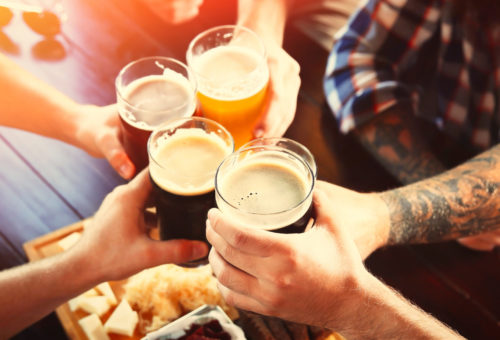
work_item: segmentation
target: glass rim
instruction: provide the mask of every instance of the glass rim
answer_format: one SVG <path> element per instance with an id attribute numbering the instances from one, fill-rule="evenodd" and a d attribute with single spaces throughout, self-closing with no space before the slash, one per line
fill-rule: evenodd
<path id="1" fill-rule="evenodd" d="M 221 25 L 210 28 L 199 33 L 191 40 L 186 51 L 186 62 L 196 76 L 202 79 L 206 79 L 208 78 L 202 75 L 193 67 L 191 65 L 193 61 L 193 52 L 194 46 L 198 41 L 204 37 L 217 31 L 224 30 L 231 30 L 231 33 L 234 37 L 234 32 L 238 29 L 250 34 L 258 43 L 262 50 L 258 53 L 260 57 L 260 63 L 245 76 L 248 76 L 258 71 L 259 67 L 267 62 L 267 50 L 261 37 L 256 33 L 252 30 L 244 26 L 240 25 L 228 25 Z M 209 48 L 213 49 L 214 47 Z"/>
<path id="2" fill-rule="evenodd" d="M 132 61 L 127 64 L 122 68 L 118 74 L 115 79 L 115 88 L 118 99 L 119 99 L 125 103 L 127 107 L 130 107 L 137 111 L 142 112 L 148 112 L 153 111 L 157 113 L 162 113 L 180 109 L 189 106 L 190 103 L 181 104 L 175 107 L 170 108 L 166 110 L 151 110 L 140 108 L 136 106 L 131 103 L 123 96 L 122 89 L 126 88 L 126 86 L 122 86 L 119 82 L 123 77 L 125 73 L 132 67 L 139 63 L 146 61 L 154 61 L 152 60 L 172 62 L 177 65 L 186 70 L 187 76 L 182 75 L 192 86 L 192 99 L 196 98 L 197 88 L 197 84 L 196 77 L 193 70 L 189 66 L 182 62 L 176 59 L 171 57 L 159 56 L 147 56 Z M 118 109 L 120 116 L 123 114 Z M 196 104 L 196 100 L 192 102 Z"/>
<path id="3" fill-rule="evenodd" d="M 237 207 L 228 201 L 221 193 L 218 187 L 218 179 L 222 166 L 228 161 L 232 158 L 238 157 L 242 152 L 264 147 L 257 145 L 238 149 L 237 151 L 230 154 L 220 163 L 217 169 L 215 176 L 215 181 L 214 185 L 215 193 L 229 206 L 237 211 L 241 211 L 246 214 L 250 215 L 259 216 L 273 216 L 288 212 L 297 208 L 301 206 L 313 193 L 316 181 L 316 178 L 313 171 L 307 162 L 306 162 L 300 157 L 296 153 L 292 153 L 287 150 L 280 148 L 280 150 L 290 155 L 304 165 L 311 176 L 311 182 L 309 190 L 302 200 L 292 207 L 280 211 L 268 213 L 258 213 L 245 210 Z"/>
<path id="4" fill-rule="evenodd" d="M 316 161 L 312 153 L 306 146 L 299 142 L 295 140 L 285 137 L 259 137 L 261 138 L 256 138 L 249 141 L 241 146 L 240 149 L 242 149 L 254 146 L 263 146 L 254 143 L 264 141 L 279 142 L 283 142 L 290 143 L 295 146 L 302 150 L 306 154 L 310 156 L 313 166 L 314 164 L 314 168 L 309 164 L 308 164 L 313 172 L 315 178 L 317 178 L 317 170 L 318 172 Z M 271 145 L 275 145 L 279 147 L 277 144 L 269 144 Z"/>
<path id="5" fill-rule="evenodd" d="M 182 117 L 169 120 L 163 123 L 159 126 L 153 130 L 148 139 L 147 144 L 147 153 L 150 160 L 154 162 L 154 164 L 162 169 L 164 169 L 166 166 L 159 163 L 151 153 L 151 149 L 150 145 L 152 142 L 153 137 L 157 135 L 158 133 L 167 129 L 167 127 L 175 128 L 179 126 L 184 122 L 192 121 L 199 122 L 204 122 L 216 127 L 222 130 L 225 135 L 229 137 L 231 153 L 228 155 L 231 155 L 234 151 L 235 146 L 234 139 L 228 130 L 221 124 L 211 119 L 195 116 L 191 116 L 189 117 Z M 175 123 L 179 123 L 179 125 L 174 125 Z"/>

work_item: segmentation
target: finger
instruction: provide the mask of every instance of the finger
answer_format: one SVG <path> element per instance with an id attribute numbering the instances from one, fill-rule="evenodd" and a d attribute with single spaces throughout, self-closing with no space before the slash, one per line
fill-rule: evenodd
<path id="1" fill-rule="evenodd" d="M 151 267 L 166 263 L 183 263 L 195 260 L 207 256 L 208 252 L 208 245 L 204 242 L 179 239 L 164 241 L 154 241 L 144 237 L 145 243 L 144 243 L 146 267 Z"/>
<path id="2" fill-rule="evenodd" d="M 207 239 L 212 246 L 212 248 L 225 262 L 241 271 L 258 278 L 261 273 L 259 269 L 262 267 L 267 268 L 267 264 L 263 263 L 263 258 L 259 256 L 250 255 L 243 252 L 240 249 L 231 247 L 222 237 L 215 232 L 207 220 L 207 226 L 206 233 Z"/>
<path id="3" fill-rule="evenodd" d="M 270 256 L 275 252 L 277 248 L 281 248 L 280 242 L 280 238 L 285 238 L 290 235 L 273 233 L 268 231 L 243 226 L 242 224 L 224 216 L 219 210 L 214 208 L 209 211 L 208 216 L 209 225 L 213 230 L 217 234 L 230 246 L 245 254 L 261 257 L 266 257 Z"/>
<path id="4" fill-rule="evenodd" d="M 259 302 L 251 297 L 239 293 L 231 290 L 223 285 L 219 282 L 217 282 L 218 289 L 220 292 L 225 302 L 230 305 L 237 307 L 241 309 L 255 312 L 261 314 L 267 314 L 265 309 L 263 305 Z"/>
<path id="5" fill-rule="evenodd" d="M 218 253 L 215 248 L 212 248 L 209 254 L 208 260 L 212 268 L 213 273 L 219 282 L 225 286 L 241 294 L 253 296 L 255 292 L 259 290 L 259 281 L 253 276 L 235 267 L 226 261 Z"/>
<path id="6" fill-rule="evenodd" d="M 127 154 L 123 151 L 117 150 L 111 158 L 107 158 L 110 164 L 121 177 L 127 180 L 132 178 L 136 170 L 135 166 Z"/>
<path id="7" fill-rule="evenodd" d="M 135 166 L 126 153 L 121 144 L 116 136 L 112 135 L 108 135 L 100 141 L 99 146 L 104 156 L 115 170 L 122 178 L 126 179 L 130 179 L 134 174 L 136 170 Z"/>
<path id="8" fill-rule="evenodd" d="M 471 249 L 481 251 L 490 251 L 494 249 L 495 248 L 495 244 L 488 241 L 483 240 L 475 238 L 473 239 L 466 238 L 464 239 L 458 239 L 458 242 L 464 246 Z"/>
<path id="9" fill-rule="evenodd" d="M 152 186 L 151 182 L 149 178 L 149 173 L 147 168 L 139 173 L 134 179 L 124 186 L 126 187 L 127 193 L 136 204 L 137 208 L 144 208 L 148 202 L 152 192 Z"/>

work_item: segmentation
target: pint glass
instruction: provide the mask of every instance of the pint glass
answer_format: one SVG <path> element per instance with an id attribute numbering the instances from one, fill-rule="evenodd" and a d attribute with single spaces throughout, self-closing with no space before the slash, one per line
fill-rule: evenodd
<path id="1" fill-rule="evenodd" d="M 253 129 L 261 116 L 264 107 L 269 79 L 265 48 L 259 37 L 252 31 L 244 27 L 228 25 L 215 27 L 201 33 L 191 41 L 186 56 L 188 64 L 195 74 L 198 85 L 198 97 L 204 117 L 216 120 L 228 129 L 233 137 L 237 148 L 253 138 Z"/>
<path id="2" fill-rule="evenodd" d="M 304 231 L 312 216 L 312 194 L 315 182 L 315 174 L 309 163 L 289 147 L 270 143 L 262 143 L 262 145 L 251 145 L 240 149 L 226 158 L 218 168 L 215 179 L 216 201 L 218 207 L 222 213 L 239 221 L 245 225 L 272 231 L 286 233 L 295 233 Z"/>
<path id="3" fill-rule="evenodd" d="M 202 117 L 189 117 L 169 121 L 157 129 L 152 133 L 148 142 L 149 164 L 149 170 L 154 190 L 159 227 L 160 240 L 175 239 L 186 239 L 206 241 L 205 228 L 208 210 L 215 206 L 214 179 L 217 168 L 224 158 L 234 150 L 234 142 L 228 131 L 218 123 Z"/>
<path id="4" fill-rule="evenodd" d="M 137 172 L 148 165 L 147 141 L 152 131 L 161 124 L 171 119 L 189 116 L 193 115 L 197 105 L 196 94 L 196 80 L 185 64 L 173 59 L 164 57 L 146 57 L 133 62 L 124 67 L 118 75 L 115 82 L 117 97 L 118 108 L 121 124 L 122 142 L 125 150 L 135 165 Z"/>

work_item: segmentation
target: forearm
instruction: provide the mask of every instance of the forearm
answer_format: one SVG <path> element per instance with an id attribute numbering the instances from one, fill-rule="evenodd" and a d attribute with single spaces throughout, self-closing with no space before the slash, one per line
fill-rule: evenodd
<path id="1" fill-rule="evenodd" d="M 500 197 L 499 193 L 500 181 L 500 144 L 466 162 L 459 166 L 437 176 L 397 189 L 382 193 L 381 197 L 385 202 L 388 208 L 390 217 L 390 230 L 388 244 L 421 243 L 446 240 L 498 229 L 500 225 Z"/>
<path id="2" fill-rule="evenodd" d="M 270 41 L 281 46 L 283 42 L 283 39 L 287 16 L 288 12 L 293 0 L 238 0 L 238 15 L 237 24 L 250 28 L 260 36 L 265 42 Z"/>
<path id="3" fill-rule="evenodd" d="M 2 105 L 2 113 L 0 117 L 0 124 L 25 130 L 63 141 L 80 147 L 75 137 L 78 117 L 77 112 L 78 104 L 48 84 L 37 78 L 0 53 L 0 101 Z"/>
<path id="4" fill-rule="evenodd" d="M 437 174 L 442 172 L 446 169 L 432 152 L 426 140 L 425 134 L 420 131 L 417 125 L 417 121 L 412 112 L 409 112 L 402 107 L 397 107 L 390 110 L 371 122 L 361 126 L 355 130 L 355 134 L 361 143 L 365 148 L 377 161 L 403 184 L 411 183 Z"/>
<path id="5" fill-rule="evenodd" d="M 350 308 L 344 310 L 334 323 L 332 328 L 340 333 L 347 339 L 464 339 L 439 321 L 410 303 L 395 291 L 381 282 L 373 276 L 369 275 L 360 289 L 351 293 L 355 296 L 350 302 Z"/>
<path id="6" fill-rule="evenodd" d="M 95 271 L 88 270 L 85 257 L 67 253 L 62 254 L 32 263 L 0 272 L 0 320 L 0 338 L 5 339 L 15 334 L 27 326 L 47 315 L 57 307 L 69 299 L 93 287 L 99 280 L 95 275 Z"/>

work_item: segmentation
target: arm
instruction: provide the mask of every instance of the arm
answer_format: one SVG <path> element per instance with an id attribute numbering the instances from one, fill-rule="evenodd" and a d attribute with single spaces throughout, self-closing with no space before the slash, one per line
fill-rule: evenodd
<path id="1" fill-rule="evenodd" d="M 122 147 L 119 138 L 119 121 L 115 106 L 100 107 L 89 105 L 80 105 L 54 88 L 35 77 L 4 56 L 0 54 L 0 103 L 2 103 L 3 110 L 0 116 L 0 125 L 21 129 L 63 141 L 86 150 L 89 154 L 99 157 L 106 157 L 110 163 L 123 178 L 130 178 L 134 174 L 135 169 Z"/>
<path id="2" fill-rule="evenodd" d="M 500 194 L 500 144 L 462 164 L 439 175 L 399 188 L 380 193 L 360 193 L 321 181 L 317 182 L 316 187 L 326 193 L 329 204 L 329 213 L 339 226 L 348 230 L 355 242 L 362 257 L 366 257 L 375 250 L 385 245 L 398 244 L 436 242 L 484 233 L 483 236 L 488 238 L 481 243 L 483 250 L 490 250 L 494 246 L 499 244 L 500 228 Z"/>
<path id="3" fill-rule="evenodd" d="M 287 15 L 293 0 L 238 0 L 238 15 L 237 24 L 248 27 L 256 33 L 263 41 L 266 49 L 270 80 L 265 108 L 261 120 L 257 124 L 254 130 L 254 137 L 273 137 L 282 136 L 293 120 L 295 113 L 300 85 L 300 66 L 282 47 Z"/>
<path id="4" fill-rule="evenodd" d="M 147 236 L 143 213 L 152 188 L 146 169 L 127 185 L 119 187 L 106 197 L 92 221 L 85 229 L 82 237 L 72 248 L 60 254 L 32 263 L 0 272 L 0 338 L 8 338 L 25 327 L 41 318 L 69 299 L 104 281 L 123 279 L 143 269 L 169 262 L 178 263 L 193 260 L 207 254 L 207 246 L 204 242 L 181 240 L 173 240 L 161 242 L 152 240 Z"/>
<path id="5" fill-rule="evenodd" d="M 443 167 L 432 154 L 424 138 L 426 134 L 419 130 L 418 120 L 415 116 L 413 87 L 402 80 L 400 69 L 410 60 L 417 58 L 421 46 L 439 32 L 440 8 L 442 4 L 438 1 L 427 1 L 400 2 L 389 0 L 371 0 L 354 14 L 346 29 L 342 33 L 336 43 L 328 61 L 324 86 L 328 102 L 340 125 L 341 131 L 345 133 L 353 131 L 365 147 L 386 169 L 403 183 L 409 183 L 443 171 Z"/>
<path id="6" fill-rule="evenodd" d="M 398 107 L 387 110 L 384 114 L 361 126 L 355 129 L 354 132 L 358 139 L 365 148 L 385 169 L 402 183 L 407 184 L 433 176 L 446 170 L 446 168 L 437 158 L 432 152 L 426 140 L 426 135 L 423 131 L 419 129 L 417 119 L 411 111 Z"/>
<path id="7" fill-rule="evenodd" d="M 243 309 L 274 316 L 297 322 L 329 328 L 340 333 L 348 339 L 457 339 L 461 337 L 441 323 L 411 304 L 371 275 L 365 268 L 353 241 L 347 234 L 347 229 L 339 227 L 337 221 L 330 217 L 328 196 L 320 189 L 316 189 L 314 200 L 317 216 L 316 227 L 303 234 L 279 234 L 246 227 L 224 216 L 217 210 L 210 211 L 207 226 L 207 238 L 213 247 L 208 258 L 218 281 L 220 291 L 227 302 Z"/>
<path id="8" fill-rule="evenodd" d="M 442 174 L 414 184 L 380 194 L 388 208 L 390 216 L 390 229 L 388 244 L 429 242 L 456 238 L 496 230 L 500 225 L 500 197 L 498 193 L 500 186 L 500 145 L 498 145 L 457 167 Z"/>

